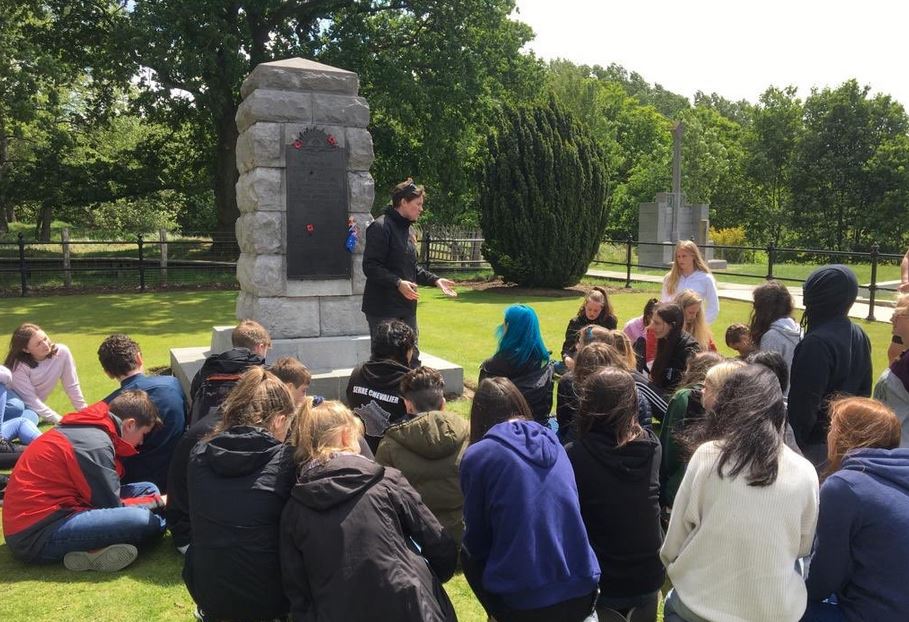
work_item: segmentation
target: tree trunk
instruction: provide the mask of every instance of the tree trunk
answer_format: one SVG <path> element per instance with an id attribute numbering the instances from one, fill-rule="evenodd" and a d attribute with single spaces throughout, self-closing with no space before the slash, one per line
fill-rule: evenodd
<path id="1" fill-rule="evenodd" d="M 239 176 L 237 171 L 236 148 L 239 133 L 235 122 L 236 106 L 225 106 L 218 119 L 217 130 L 217 148 L 214 181 L 214 192 L 217 221 L 216 229 L 213 233 L 214 241 L 212 252 L 234 258 L 239 254 L 235 233 L 235 224 L 239 214 L 236 196 L 236 185 Z"/>
<path id="2" fill-rule="evenodd" d="M 43 242 L 50 242 L 52 218 L 53 214 L 53 206 L 49 203 L 43 203 L 41 209 L 40 208 L 37 236 L 37 240 Z"/>

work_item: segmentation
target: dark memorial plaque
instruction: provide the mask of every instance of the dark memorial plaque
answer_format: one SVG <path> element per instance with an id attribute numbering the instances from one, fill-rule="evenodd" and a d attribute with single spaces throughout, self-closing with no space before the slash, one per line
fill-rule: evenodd
<path id="1" fill-rule="evenodd" d="M 345 248 L 348 231 L 348 190 L 346 149 L 338 145 L 334 136 L 313 127 L 303 132 L 290 144 L 286 145 L 286 220 L 287 278 L 296 280 L 351 279 L 351 255 Z"/>

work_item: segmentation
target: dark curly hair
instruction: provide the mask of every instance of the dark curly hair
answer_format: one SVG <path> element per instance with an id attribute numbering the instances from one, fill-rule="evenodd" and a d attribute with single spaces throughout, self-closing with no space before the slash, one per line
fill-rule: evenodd
<path id="1" fill-rule="evenodd" d="M 137 368 L 139 364 L 139 357 L 141 353 L 138 343 L 125 334 L 112 334 L 101 343 L 97 352 L 100 364 L 106 373 L 116 378 L 125 376 Z"/>
<path id="2" fill-rule="evenodd" d="M 376 329 L 376 333 L 371 342 L 371 355 L 373 360 L 391 359 L 405 365 L 409 363 L 408 353 L 416 346 L 416 336 L 412 328 L 401 320 L 390 320 L 381 322 Z"/>
<path id="3" fill-rule="evenodd" d="M 791 316 L 794 308 L 793 300 L 787 288 L 779 281 L 771 280 L 755 289 L 753 293 L 753 306 L 750 321 L 750 329 L 752 341 L 755 347 L 759 346 L 761 338 L 769 329 L 772 323 L 778 319 Z"/>

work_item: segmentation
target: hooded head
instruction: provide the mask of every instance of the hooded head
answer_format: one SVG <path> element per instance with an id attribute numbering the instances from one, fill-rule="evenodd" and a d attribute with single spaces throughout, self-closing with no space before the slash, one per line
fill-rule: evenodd
<path id="1" fill-rule="evenodd" d="M 831 319 L 846 317 L 858 294 L 858 282 L 854 273 L 847 267 L 843 265 L 827 265 L 816 269 L 809 276 L 803 286 L 805 311 L 802 322 L 806 324 L 806 332 L 819 324 Z"/>

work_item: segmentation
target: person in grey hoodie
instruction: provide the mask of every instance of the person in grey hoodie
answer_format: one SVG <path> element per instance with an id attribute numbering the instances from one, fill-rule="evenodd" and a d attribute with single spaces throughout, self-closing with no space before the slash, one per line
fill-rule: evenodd
<path id="1" fill-rule="evenodd" d="M 904 351 L 900 357 L 896 360 L 883 372 L 874 389 L 873 398 L 881 402 L 892 409 L 900 422 L 901 427 L 900 448 L 909 448 L 909 351 Z"/>
<path id="2" fill-rule="evenodd" d="M 826 461 L 827 447 L 827 431 L 829 424 L 828 401 L 835 394 L 841 394 L 870 397 L 872 384 L 871 342 L 863 329 L 849 320 L 848 312 L 857 297 L 858 283 L 856 276 L 848 267 L 841 265 L 829 265 L 818 268 L 810 274 L 803 287 L 805 310 L 802 322 L 806 327 L 805 336 L 796 348 L 793 357 L 788 407 L 789 419 L 802 453 L 818 468 Z"/>
<path id="3" fill-rule="evenodd" d="M 792 361 L 795 349 L 802 337 L 801 329 L 792 316 L 794 305 L 793 300 L 787 288 L 778 281 L 770 281 L 754 289 L 753 295 L 753 305 L 750 324 L 751 339 L 759 351 L 778 352 L 786 363 L 787 371 L 791 372 Z M 784 391 L 784 397 L 788 397 L 788 391 Z"/>

